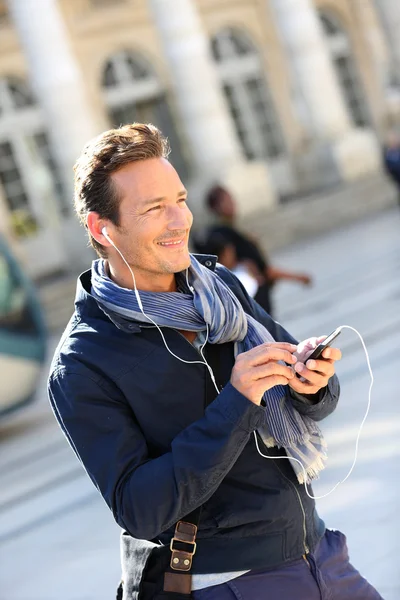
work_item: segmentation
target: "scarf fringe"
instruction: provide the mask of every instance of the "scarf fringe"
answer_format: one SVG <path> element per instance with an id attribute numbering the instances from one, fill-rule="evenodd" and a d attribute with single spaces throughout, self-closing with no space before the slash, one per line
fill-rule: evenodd
<path id="1" fill-rule="evenodd" d="M 304 480 L 304 473 L 303 469 L 301 469 L 298 464 L 293 461 L 296 466 L 295 470 L 296 472 L 297 478 L 300 484 L 306 484 L 304 483 L 310 484 L 314 480 L 319 479 L 319 473 L 326 467 L 325 461 L 321 457 L 317 457 L 311 465 L 306 466 L 304 465 L 307 476 L 307 481 Z M 297 468 L 299 468 L 299 472 L 297 472 Z"/>

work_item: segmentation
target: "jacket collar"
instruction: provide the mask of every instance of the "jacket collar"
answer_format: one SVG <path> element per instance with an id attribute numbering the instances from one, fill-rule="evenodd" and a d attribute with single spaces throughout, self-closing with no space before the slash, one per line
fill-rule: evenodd
<path id="1" fill-rule="evenodd" d="M 154 327 L 151 325 L 147 325 L 133 321 L 122 316 L 100 304 L 91 294 L 91 268 L 81 274 L 78 279 L 75 300 L 75 310 L 79 317 L 83 317 L 104 318 L 104 314 L 120 329 L 128 333 L 140 333 L 141 328 Z M 217 260 L 217 256 L 200 254 L 192 254 L 202 265 L 211 270 L 215 271 Z"/>

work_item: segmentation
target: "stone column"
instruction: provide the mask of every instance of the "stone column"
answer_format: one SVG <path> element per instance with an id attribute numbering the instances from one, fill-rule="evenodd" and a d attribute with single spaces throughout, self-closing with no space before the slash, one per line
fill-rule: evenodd
<path id="1" fill-rule="evenodd" d="M 400 85 L 400 39 L 399 35 L 400 27 L 400 3 L 396 0 L 379 0 L 374 3 L 379 14 L 388 39 L 392 62 L 392 74 L 397 80 L 398 85 Z"/>
<path id="2" fill-rule="evenodd" d="M 335 166 L 341 178 L 351 179 L 371 170 L 376 170 L 378 157 L 376 142 L 369 132 L 353 129 L 324 37 L 324 33 L 312 0 L 269 0 L 282 41 L 292 66 L 294 83 L 308 108 L 307 117 L 309 130 L 318 147 L 315 153 L 316 171 L 322 173 L 329 178 L 329 174 Z M 317 165 L 323 156 L 326 165 Z"/>
<path id="3" fill-rule="evenodd" d="M 171 11 L 171 0 L 150 0 L 150 4 L 165 55 L 170 67 L 172 82 L 185 132 L 195 165 L 199 170 L 219 168 L 241 160 L 241 152 L 222 94 L 207 39 L 202 27 L 197 9 L 192 0 L 174 0 L 174 7 Z"/>
<path id="4" fill-rule="evenodd" d="M 254 203 L 260 202 L 264 206 L 276 202 L 265 165 L 253 165 L 245 162 L 223 94 L 209 46 L 209 42 L 203 28 L 198 10 L 193 0 L 174 0 L 171 11 L 171 0 L 148 0 L 151 11 L 170 70 L 170 76 L 186 140 L 194 168 L 194 181 L 210 182 L 215 181 L 225 182 L 241 201 L 241 196 L 247 195 L 246 208 L 255 208 Z M 249 188 L 258 186 L 257 196 L 243 191 L 245 178 Z M 201 183 L 198 187 L 198 203 L 201 203 Z"/>
<path id="5" fill-rule="evenodd" d="M 53 152 L 60 170 L 66 193 L 72 204 L 73 190 L 73 173 L 72 168 L 85 143 L 101 131 L 94 120 L 86 97 L 83 79 L 69 43 L 68 34 L 57 0 L 8 0 L 9 10 L 12 16 L 28 66 L 30 78 L 37 98 L 45 113 Z M 68 257 L 73 266 L 80 266 L 89 257 L 84 230 L 78 226 L 76 219 L 73 216 L 63 228 L 66 239 Z"/>
<path id="6" fill-rule="evenodd" d="M 388 69 L 386 75 L 386 97 L 388 116 L 388 126 L 399 128 L 400 124 L 400 39 L 399 35 L 400 27 L 400 3 L 396 0 L 380 0 L 375 2 L 375 6 L 380 18 L 387 39 L 388 47 L 390 52 Z"/>

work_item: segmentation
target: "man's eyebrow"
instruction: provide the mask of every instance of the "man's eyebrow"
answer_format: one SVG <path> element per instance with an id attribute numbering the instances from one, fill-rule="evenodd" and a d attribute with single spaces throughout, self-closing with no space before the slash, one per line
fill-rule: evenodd
<path id="1" fill-rule="evenodd" d="M 155 198 L 143 200 L 140 205 L 144 206 L 165 202 L 168 199 L 165 197 L 158 197 L 160 198 Z M 177 195 L 178 199 L 179 198 L 183 196 L 186 196 L 188 193 L 186 189 L 182 189 Z"/>

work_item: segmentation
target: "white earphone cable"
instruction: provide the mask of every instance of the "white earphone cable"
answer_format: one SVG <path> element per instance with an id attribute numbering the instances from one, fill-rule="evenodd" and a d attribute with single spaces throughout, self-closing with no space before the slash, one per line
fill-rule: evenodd
<path id="1" fill-rule="evenodd" d="M 355 332 L 360 339 L 365 353 L 368 367 L 371 379 L 369 390 L 367 407 L 356 438 L 354 458 L 351 466 L 346 476 L 335 485 L 330 491 L 323 495 L 315 496 L 309 493 L 307 481 L 308 479 L 306 471 L 302 462 L 296 458 L 287 456 L 273 457 L 263 454 L 260 449 L 256 432 L 254 431 L 255 442 L 258 453 L 264 458 L 275 460 L 280 460 L 280 459 L 298 462 L 302 468 L 304 477 L 304 484 L 306 493 L 310 498 L 315 500 L 325 498 L 335 491 L 338 487 L 348 479 L 354 469 L 358 456 L 358 452 L 360 436 L 371 406 L 371 396 L 374 378 L 366 345 L 360 333 L 353 327 L 347 325 L 343 325 L 337 328 L 342 329 L 346 328 Z"/>
<path id="2" fill-rule="evenodd" d="M 336 490 L 338 486 L 346 481 L 351 474 L 355 466 L 358 456 L 359 441 L 364 424 L 369 413 L 371 402 L 371 396 L 374 378 L 367 349 L 364 341 L 360 333 L 353 327 L 347 325 L 343 325 L 337 328 L 342 329 L 346 328 L 355 332 L 360 339 L 364 350 L 371 379 L 369 390 L 367 408 L 359 429 L 356 440 L 354 458 L 351 466 L 346 476 L 335 485 L 330 491 L 325 494 L 317 496 L 310 494 L 308 490 L 307 475 L 304 465 L 301 461 L 293 457 L 284 456 L 274 457 L 263 454 L 260 450 L 256 431 L 254 431 L 254 436 L 257 452 L 264 458 L 272 460 L 286 460 L 298 462 L 303 470 L 304 480 L 304 485 L 306 493 L 310 498 L 315 500 L 325 498 Z M 131 273 L 134 285 L 134 292 L 140 309 L 142 313 L 159 331 L 167 351 L 174 357 L 183 363 L 188 364 L 201 364 L 207 367 L 207 368 L 218 395 L 220 392 L 214 374 L 204 355 L 204 349 L 209 337 L 209 327 L 206 323 L 206 338 L 199 351 L 203 361 L 188 361 L 177 356 L 168 346 L 163 333 L 161 329 L 154 320 L 145 313 L 143 307 L 136 285 L 136 279 L 133 271 L 120 250 L 116 246 L 109 236 L 104 227 L 102 233 L 119 254 Z M 189 289 L 193 293 L 194 291 L 188 280 L 188 270 L 186 270 L 186 281 Z"/>
<path id="3" fill-rule="evenodd" d="M 158 330 L 162 338 L 164 345 L 169 353 L 178 360 L 186 364 L 200 364 L 206 366 L 210 374 L 211 379 L 218 394 L 220 393 L 215 378 L 214 374 L 203 353 L 205 346 L 208 340 L 209 332 L 208 324 L 206 324 L 206 338 L 200 349 L 200 354 L 204 361 L 188 361 L 177 356 L 168 346 L 163 333 L 161 329 L 155 321 L 145 313 L 143 307 L 137 287 L 134 273 L 129 264 L 126 260 L 122 253 L 113 242 L 104 228 L 103 227 L 102 233 L 119 254 L 131 273 L 134 285 L 134 292 L 140 309 L 142 313 Z M 186 281 L 191 292 L 193 292 L 193 288 L 189 284 L 187 270 L 186 273 Z"/>

